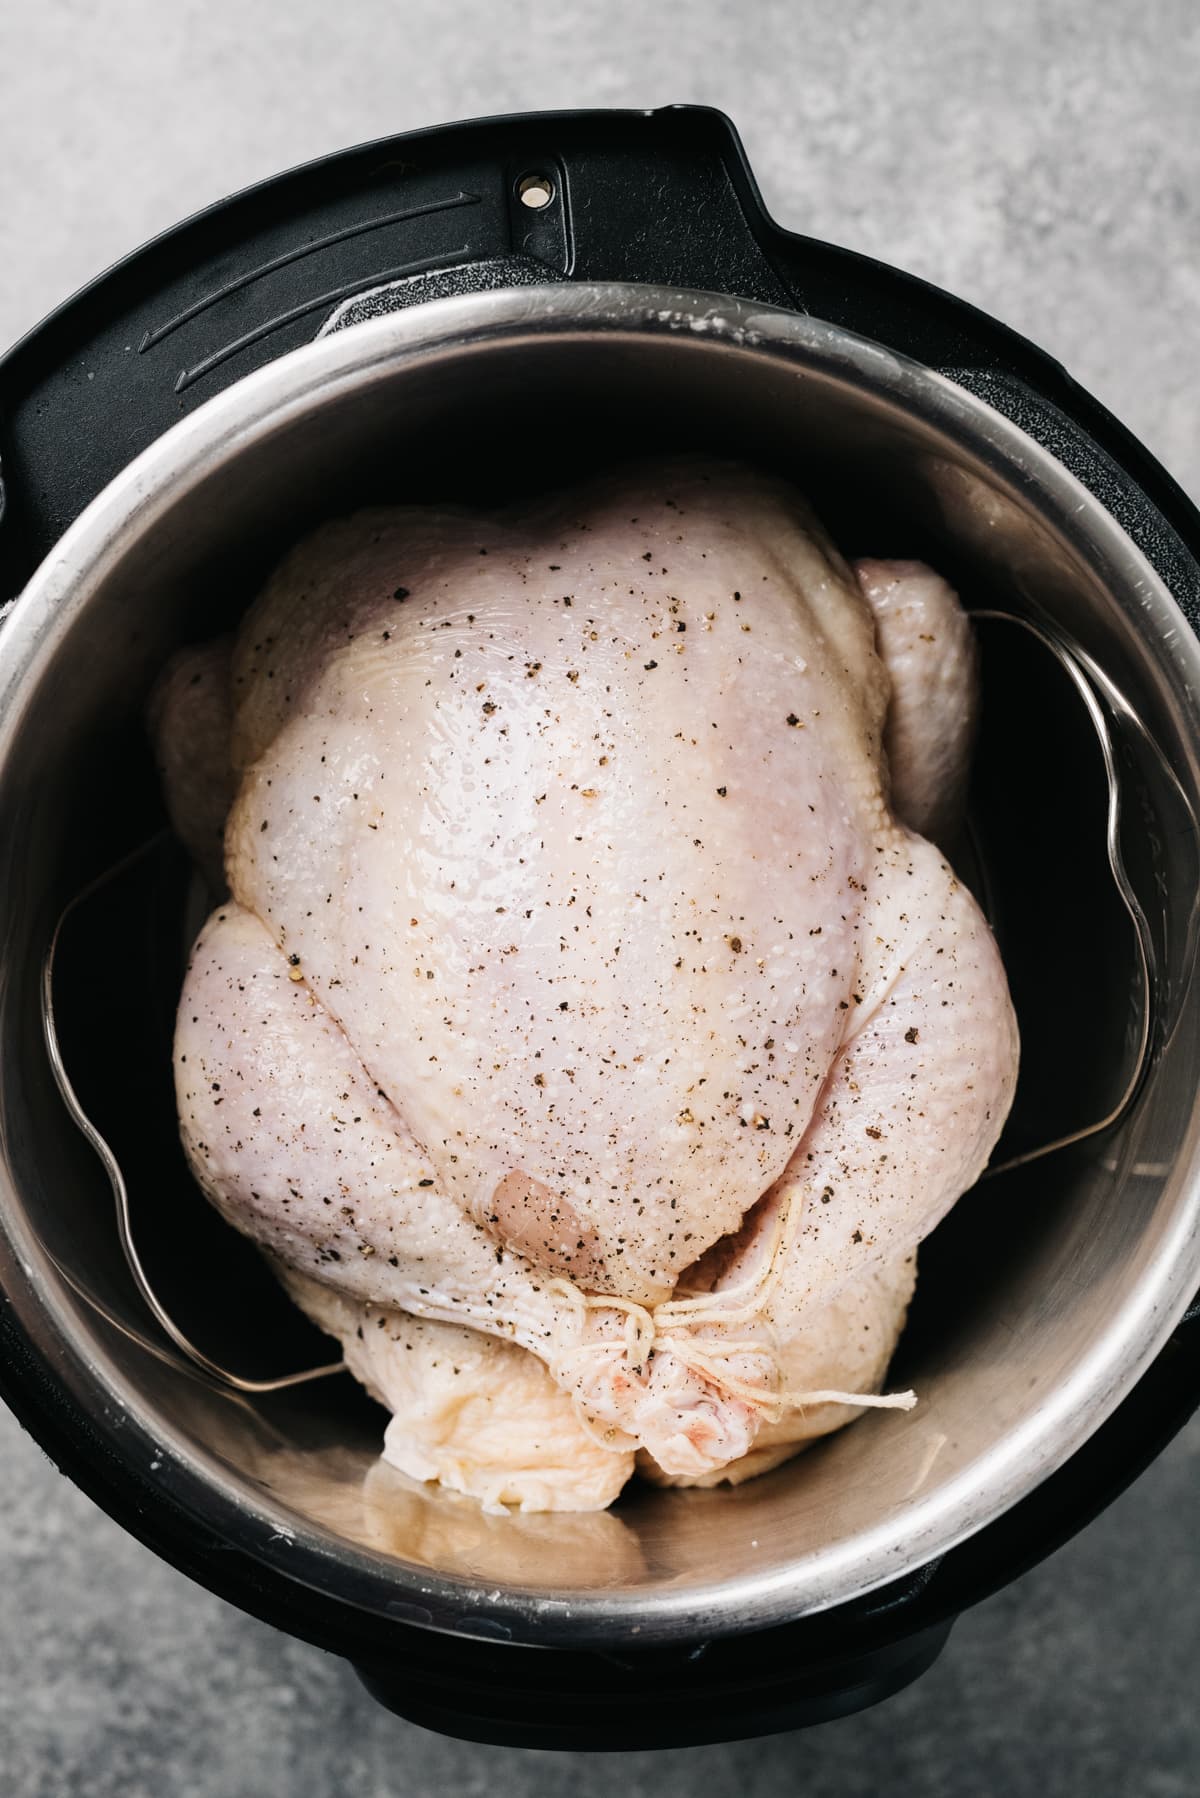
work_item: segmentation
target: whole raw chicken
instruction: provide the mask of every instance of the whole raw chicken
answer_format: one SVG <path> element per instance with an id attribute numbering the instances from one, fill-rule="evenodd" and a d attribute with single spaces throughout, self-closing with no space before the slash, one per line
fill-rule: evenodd
<path id="1" fill-rule="evenodd" d="M 636 467 L 543 502 L 489 514 L 409 508 L 369 511 L 320 529 L 287 557 L 229 644 L 184 653 L 164 679 L 152 715 L 174 817 L 201 857 L 223 838 L 229 896 L 195 942 L 177 1019 L 176 1080 L 183 1139 L 197 1179 L 227 1219 L 262 1245 L 298 1302 L 342 1341 L 348 1365 L 392 1411 L 384 1454 L 408 1474 L 523 1509 L 591 1509 L 609 1504 L 634 1469 L 672 1484 L 737 1479 L 773 1465 L 868 1404 L 913 1402 L 877 1394 L 913 1291 L 916 1246 L 985 1166 L 1014 1094 L 1018 1040 L 1003 969 L 986 921 L 939 851 L 961 808 L 977 687 L 972 632 L 950 588 L 918 563 L 845 564 L 791 486 L 736 465 L 682 461 Z"/>

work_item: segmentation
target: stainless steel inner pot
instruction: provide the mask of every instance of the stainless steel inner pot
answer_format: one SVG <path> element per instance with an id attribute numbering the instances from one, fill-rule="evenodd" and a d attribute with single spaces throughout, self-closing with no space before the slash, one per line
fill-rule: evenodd
<path id="1" fill-rule="evenodd" d="M 708 1636 L 776 1623 L 847 1601 L 913 1570 L 989 1522 L 1064 1463 L 1136 1384 L 1200 1287 L 1197 1080 L 1200 1017 L 1193 976 L 1200 648 L 1159 578 L 1099 502 L 1028 436 L 946 379 L 820 320 L 695 292 L 574 284 L 441 300 L 336 332 L 248 377 L 179 423 L 119 476 L 56 545 L 0 632 L 0 831 L 10 848 L 2 879 L 0 1278 L 22 1323 L 118 1455 L 142 1463 L 214 1541 L 369 1611 L 479 1638 L 576 1646 Z M 849 551 L 926 555 L 955 579 L 968 603 L 1047 613 L 1118 682 L 1162 753 L 1128 756 L 1125 848 L 1156 934 L 1154 1061 L 1135 1104 L 1115 1131 L 976 1188 L 931 1243 L 896 1372 L 921 1395 L 911 1414 L 872 1413 L 779 1471 L 731 1492 L 630 1492 L 604 1516 L 491 1517 L 455 1496 L 412 1486 L 377 1463 L 382 1417 L 344 1378 L 254 1401 L 226 1397 L 161 1356 L 121 1259 L 105 1176 L 65 1117 L 40 1041 L 39 968 L 54 921 L 74 891 L 162 822 L 140 720 L 147 688 L 169 650 L 234 620 L 277 552 L 320 517 L 381 496 L 503 496 L 666 445 L 713 447 L 794 473 Z M 1106 1108 L 1134 1012 L 1127 925 L 1107 886 L 1095 744 L 1065 690 L 987 636 L 984 750 L 976 823 L 1004 952 L 1025 986 L 1026 1071 L 1014 1129 L 1049 1135 Z M 182 877 L 148 887 L 131 871 L 69 966 L 73 999 L 64 1044 L 81 1088 L 104 1088 L 157 1283 L 202 1343 L 241 1367 L 280 1373 L 328 1350 L 295 1319 L 250 1250 L 203 1209 L 174 1149 L 166 1037 L 185 945 Z"/>

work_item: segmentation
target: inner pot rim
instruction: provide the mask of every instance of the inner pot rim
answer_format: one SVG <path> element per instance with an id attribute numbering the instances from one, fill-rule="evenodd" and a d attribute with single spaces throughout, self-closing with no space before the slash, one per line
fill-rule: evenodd
<path id="1" fill-rule="evenodd" d="M 123 1455 L 158 1463 L 154 1480 L 181 1507 L 273 1570 L 360 1607 L 466 1636 L 576 1646 L 636 1637 L 645 1643 L 764 1626 L 841 1604 L 910 1573 L 1002 1514 L 1066 1461 L 1126 1397 L 1169 1338 L 1200 1285 L 1200 1107 L 1193 1111 L 1175 1172 L 1176 1212 L 1119 1311 L 1062 1385 L 951 1482 L 886 1522 L 762 1576 L 622 1593 L 495 1588 L 416 1567 L 405 1577 L 397 1560 L 319 1528 L 198 1448 L 137 1397 L 60 1287 L 51 1262 L 16 1206 L 0 1205 L 0 1224 L 16 1257 L 10 1296 L 32 1338 L 53 1344 L 51 1357 L 87 1412 Z M 922 366 L 821 320 L 722 296 L 621 284 L 570 284 L 438 300 L 331 334 L 259 370 L 187 416 L 131 463 L 72 525 L 33 576 L 0 634 L 0 766 L 8 759 L 30 690 L 101 584 L 118 571 L 125 549 L 220 463 L 264 443 L 279 429 L 418 358 L 430 363 L 548 338 L 683 335 L 712 352 L 783 360 L 885 398 L 965 447 L 1028 505 L 1035 501 L 1090 564 L 1138 595 L 1143 636 L 1172 667 L 1183 699 L 1200 693 L 1200 646 L 1163 582 L 1098 500 L 1040 445 L 979 399 Z"/>

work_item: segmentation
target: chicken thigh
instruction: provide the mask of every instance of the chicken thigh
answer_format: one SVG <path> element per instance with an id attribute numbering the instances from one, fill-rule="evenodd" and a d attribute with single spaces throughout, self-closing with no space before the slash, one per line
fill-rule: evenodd
<path id="1" fill-rule="evenodd" d="M 788 485 L 731 465 L 683 463 L 628 471 L 540 505 L 488 515 L 394 508 L 326 526 L 287 558 L 243 623 L 232 652 L 232 761 L 238 790 L 224 839 L 230 899 L 207 923 L 192 955 L 179 1011 L 175 1074 L 185 1146 L 202 1186 L 231 1222 L 268 1248 L 306 1308 L 345 1340 L 351 1365 L 396 1410 L 387 1448 L 399 1465 L 500 1503 L 587 1508 L 610 1501 L 634 1463 L 676 1482 L 757 1472 L 874 1401 L 912 1290 L 915 1246 L 984 1167 L 1016 1082 L 1017 1038 L 1002 968 L 985 920 L 937 850 L 898 820 L 950 830 L 969 744 L 973 671 L 970 632 L 950 591 L 924 568 L 869 564 L 858 582 Z M 463 1405 L 429 1400 L 445 1387 L 446 1349 L 466 1399 L 487 1386 L 490 1439 Z M 922 737 L 922 697 L 933 674 L 943 694 Z"/>

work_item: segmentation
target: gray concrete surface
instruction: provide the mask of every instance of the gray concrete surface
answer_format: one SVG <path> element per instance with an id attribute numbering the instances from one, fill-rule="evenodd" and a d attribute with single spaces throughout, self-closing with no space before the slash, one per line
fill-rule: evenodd
<path id="1" fill-rule="evenodd" d="M 955 289 L 1043 343 L 1133 427 L 1193 493 L 1200 493 L 1200 14 L 1190 0 L 1006 0 L 979 10 L 948 0 L 659 4 L 536 0 L 509 15 L 486 0 L 112 0 L 0 0 L 0 344 L 9 341 L 97 268 L 181 215 L 275 169 L 356 140 L 453 117 L 535 106 L 717 103 L 738 121 L 771 209 L 784 224 L 860 248 Z M 733 1794 L 1102 1794 L 1188 1798 L 1200 1788 L 1200 1429 L 1193 1425 L 1132 1491 L 1065 1551 L 963 1621 L 944 1660 L 919 1686 L 871 1714 L 791 1738 L 666 1756 L 562 1757 L 461 1746 L 427 1735 L 377 1711 L 344 1667 L 245 1618 L 160 1565 L 57 1476 L 7 1417 L 0 1417 L 0 1792 L 7 1798 L 263 1798 L 424 1794 Z"/>

